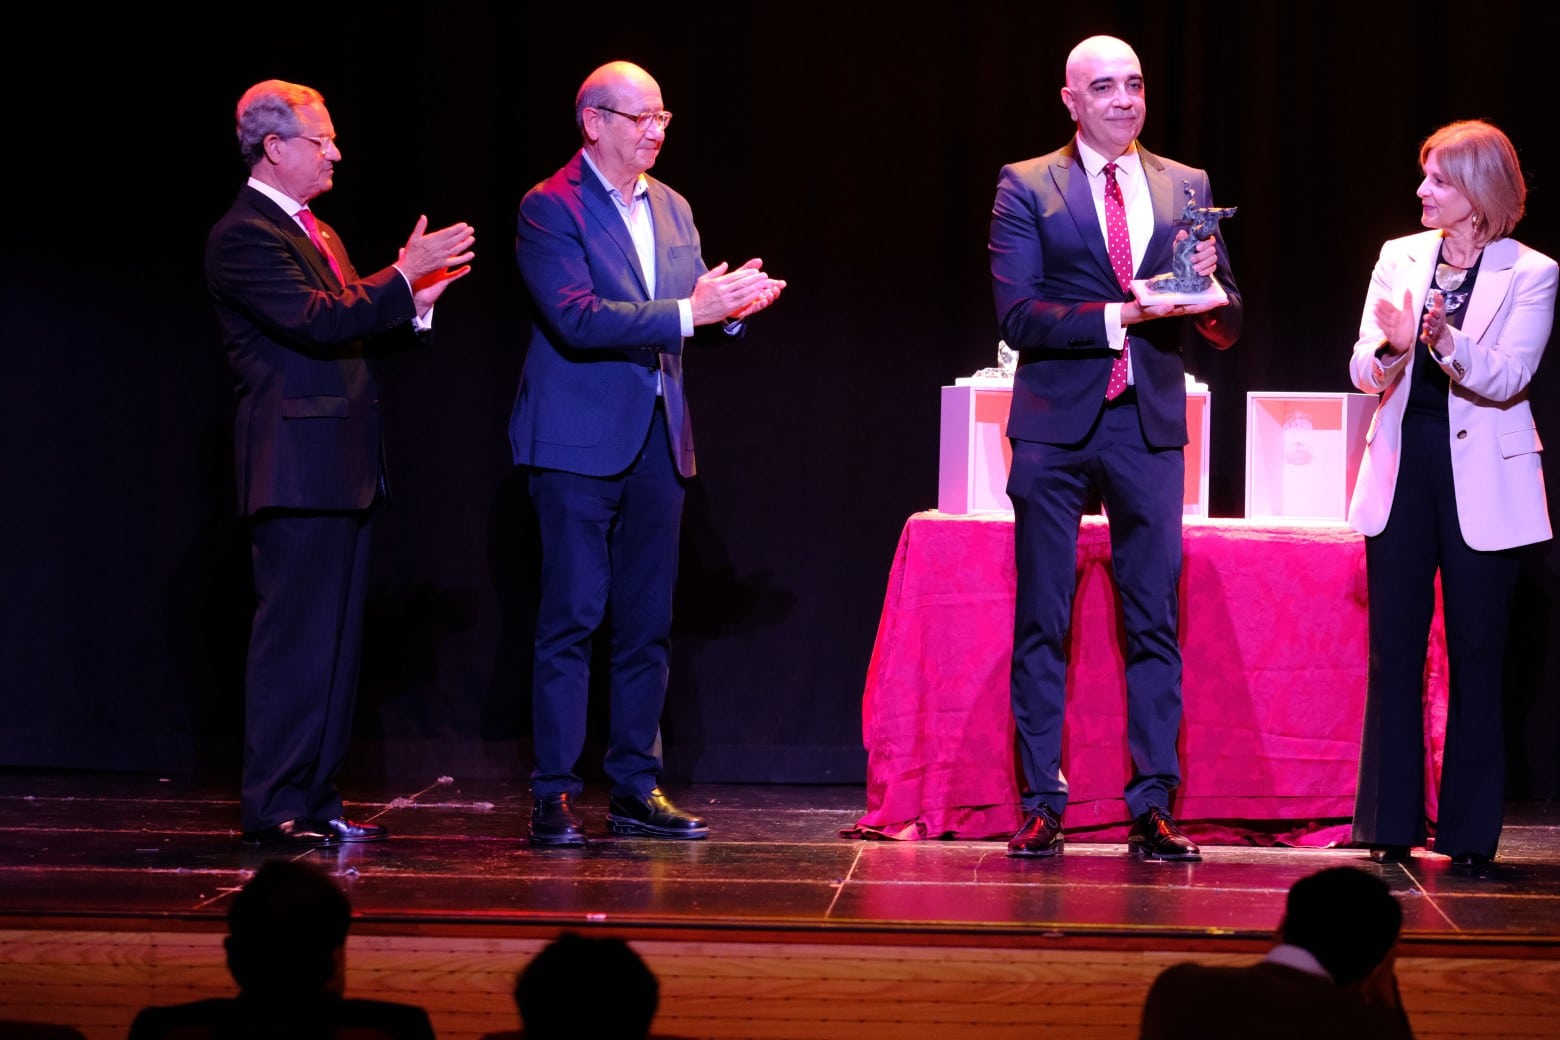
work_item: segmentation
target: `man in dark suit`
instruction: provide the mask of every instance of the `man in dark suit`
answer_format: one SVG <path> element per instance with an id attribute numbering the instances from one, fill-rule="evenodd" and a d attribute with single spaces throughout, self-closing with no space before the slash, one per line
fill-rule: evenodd
<path id="1" fill-rule="evenodd" d="M 1134 773 L 1126 787 L 1132 853 L 1152 859 L 1197 860 L 1201 855 L 1169 813 L 1172 792 L 1181 781 L 1176 744 L 1181 718 L 1181 659 L 1177 633 L 1186 425 L 1182 347 L 1195 336 L 1222 350 L 1237 339 L 1243 313 L 1222 240 L 1217 234 L 1196 244 L 1192 265 L 1199 275 L 1215 274 L 1227 294 L 1227 303 L 1140 304 L 1129 287 L 1134 279 L 1169 269 L 1186 185 L 1209 205 L 1208 178 L 1203 171 L 1152 155 L 1137 142 L 1145 114 L 1144 80 L 1138 59 L 1126 42 L 1091 36 L 1069 55 L 1061 98 L 1078 128 L 1074 139 L 1056 152 L 1002 168 L 993 208 L 989 252 L 1001 339 L 1018 353 L 1008 428 L 1013 454 L 1007 490 L 1015 510 L 1017 594 L 1010 692 L 1025 776 L 1025 821 L 1008 845 L 1009 856 L 1050 856 L 1061 852 L 1068 787 L 1061 769 L 1068 637 L 1076 579 L 1076 543 L 1081 516 L 1095 494 L 1103 502 L 1111 529 L 1113 564 L 1126 630 L 1127 737 Z"/>
<path id="2" fill-rule="evenodd" d="M 237 105 L 237 137 L 249 180 L 209 234 L 203 266 L 234 376 L 237 399 L 235 446 L 238 506 L 248 521 L 257 602 L 246 669 L 245 741 L 239 810 L 245 844 L 305 847 L 385 838 L 385 827 L 348 820 L 334 780 L 348 749 L 358 672 L 372 509 L 383 491 L 380 396 L 369 361 L 371 336 L 415 326 L 424 341 L 431 335 L 432 307 L 448 285 L 468 272 L 474 232 L 462 222 L 431 233 L 421 216 L 395 263 L 360 278 L 338 237 L 306 208 L 311 199 L 332 187 L 334 165 L 342 156 L 321 94 L 305 86 L 270 79 L 248 89 Z"/>
<path id="3" fill-rule="evenodd" d="M 526 193 L 518 209 L 517 260 L 531 303 L 533 328 L 509 428 L 514 463 L 525 468 L 541 534 L 542 558 L 533 670 L 533 845 L 584 845 L 585 834 L 573 804 L 584 784 L 575 769 L 585 746 L 591 641 L 604 621 L 610 633 L 610 730 L 604 768 L 611 785 L 608 824 L 617 833 L 676 839 L 705 838 L 707 823 L 678 809 L 658 787 L 662 763 L 659 725 L 667 686 L 672 609 L 685 481 L 695 474 L 691 426 L 683 390 L 682 345 L 700 327 L 740 334 L 743 319 L 776 300 L 785 283 L 765 275 L 758 258 L 730 271 L 724 262 L 706 270 L 689 204 L 680 194 L 645 174 L 657 158 L 671 118 L 655 80 L 635 64 L 614 61 L 591 72 L 576 95 L 576 119 L 584 145 L 564 167 Z"/>
<path id="4" fill-rule="evenodd" d="M 239 989 L 238 995 L 142 1009 L 131 1023 L 129 1040 L 209 1038 L 213 1040 L 274 1040 L 279 1037 L 351 1037 L 357 1040 L 433 1040 L 435 1035 L 427 1012 L 419 1006 L 392 1001 L 346 997 L 345 949 L 351 918 L 350 901 L 329 875 L 304 861 L 276 859 L 265 863 L 234 897 L 228 911 L 228 934 L 224 941 L 228 970 Z"/>
<path id="5" fill-rule="evenodd" d="M 1275 944 L 1259 963 L 1236 966 L 1213 966 L 1188 962 L 1169 966 L 1155 978 L 1145 1001 L 1140 1022 L 1139 1040 L 1241 1040 L 1258 1035 L 1266 1040 L 1411 1040 L 1413 1034 L 1398 990 L 1394 958 L 1402 920 L 1402 908 L 1380 876 L 1346 865 L 1320 870 L 1295 882 L 1290 889 Z"/>

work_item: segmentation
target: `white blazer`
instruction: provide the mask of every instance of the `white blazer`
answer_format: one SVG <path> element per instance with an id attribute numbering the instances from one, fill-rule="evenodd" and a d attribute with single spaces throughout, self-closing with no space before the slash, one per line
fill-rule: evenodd
<path id="1" fill-rule="evenodd" d="M 1460 331 L 1449 327 L 1454 346 L 1448 355 L 1435 355 L 1450 379 L 1448 406 L 1451 456 L 1458 516 L 1465 542 L 1474 549 L 1488 552 L 1542 541 L 1552 537 L 1541 465 L 1542 448 L 1526 390 L 1543 355 L 1552 327 L 1560 264 L 1508 237 L 1487 244 Z M 1349 371 L 1360 391 L 1380 395 L 1349 507 L 1348 522 L 1365 535 L 1380 534 L 1390 515 L 1400 458 L 1402 423 L 1416 350 L 1391 358 L 1385 364 L 1374 356 L 1385 338 L 1374 317 L 1375 304 L 1382 297 L 1400 304 L 1407 290 L 1416 314 L 1421 312 L 1430 288 L 1441 232 L 1433 230 L 1386 241 L 1373 272 Z"/>

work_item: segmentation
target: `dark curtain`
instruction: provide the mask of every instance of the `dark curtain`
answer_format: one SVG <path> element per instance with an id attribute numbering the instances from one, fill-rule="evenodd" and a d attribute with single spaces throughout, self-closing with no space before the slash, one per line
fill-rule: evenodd
<path id="1" fill-rule="evenodd" d="M 0 293 L 6 376 L 0 383 L 0 765 L 139 770 L 232 770 L 237 758 L 248 601 L 246 547 L 232 510 L 230 383 L 200 272 L 204 236 L 244 179 L 231 132 L 234 102 L 249 83 L 275 75 L 323 90 L 344 151 L 333 191 L 315 202 L 366 271 L 390 261 L 419 214 L 477 224 L 477 270 L 438 305 L 436 346 L 386 361 L 382 373 L 396 502 L 378 518 L 356 768 L 414 775 L 525 775 L 534 534 L 504 430 L 528 327 L 512 252 L 517 200 L 577 147 L 571 104 L 580 79 L 603 60 L 634 59 L 656 76 L 676 117 L 655 173 L 691 198 L 708 262 L 759 257 L 791 286 L 741 343 L 692 352 L 686 363 L 701 469 L 689 492 L 666 737 L 669 777 L 702 781 L 855 782 L 864 778 L 859 702 L 892 554 L 907 515 L 936 505 L 939 387 L 994 362 L 996 335 L 984 249 L 998 167 L 1058 147 L 1072 131 L 1058 94 L 1071 45 L 1097 31 L 1123 36 L 1139 50 L 1148 84 L 1147 147 L 1209 169 L 1217 204 L 1240 207 L 1222 226 L 1247 303 L 1246 334 L 1232 352 L 1188 357 L 1189 369 L 1212 388 L 1211 502 L 1214 515 L 1242 514 L 1247 391 L 1351 391 L 1346 365 L 1380 241 L 1418 229 L 1418 142 L 1450 119 L 1488 117 L 1516 140 L 1533 190 L 1518 239 L 1560 256 L 1560 170 L 1543 76 L 1559 25 L 1550 3 L 1100 3 L 992 2 L 918 5 L 869 1 L 825 4 L 314 4 L 289 28 L 295 9 L 33 6 L 10 22 L 5 73 L 7 225 Z M 1549 543 L 1526 550 L 1506 697 L 1513 797 L 1560 796 L 1560 629 L 1556 550 Z M 1548 362 L 1531 386 L 1542 432 L 1560 439 L 1560 361 Z"/>

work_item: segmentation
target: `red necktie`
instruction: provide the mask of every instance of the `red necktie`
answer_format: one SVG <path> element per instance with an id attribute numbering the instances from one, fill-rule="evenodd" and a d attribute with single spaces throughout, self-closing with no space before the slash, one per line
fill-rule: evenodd
<path id="1" fill-rule="evenodd" d="M 1130 241 L 1123 197 L 1115 177 L 1116 163 L 1107 163 L 1104 168 L 1105 179 L 1104 194 L 1108 255 L 1123 292 L 1130 289 L 1133 269 Z M 1111 400 L 1119 396 L 1127 386 L 1127 359 L 1128 341 L 1124 341 L 1122 352 L 1114 360 L 1106 390 L 1106 399 Z"/>
<path id="2" fill-rule="evenodd" d="M 297 217 L 302 223 L 310 239 L 327 260 L 332 271 L 336 277 L 339 284 L 344 285 L 345 281 L 341 270 L 335 257 L 327 247 L 319 231 L 318 224 L 311 211 L 306 207 L 297 211 Z"/>

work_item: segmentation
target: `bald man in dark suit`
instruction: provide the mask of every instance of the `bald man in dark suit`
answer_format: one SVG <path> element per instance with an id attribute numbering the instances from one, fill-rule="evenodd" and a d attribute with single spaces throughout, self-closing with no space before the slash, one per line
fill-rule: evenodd
<path id="1" fill-rule="evenodd" d="M 1001 339 L 1018 354 L 1007 434 L 1014 449 L 1007 491 L 1014 506 L 1017 590 L 1010 690 L 1026 783 L 1021 796 L 1027 819 L 1009 842 L 1009 856 L 1046 857 L 1061 853 L 1068 786 L 1061 769 L 1068 638 L 1075 587 L 1077 535 L 1086 503 L 1097 494 L 1110 522 L 1113 567 L 1126 629 L 1127 742 L 1134 772 L 1123 793 L 1133 822 L 1128 843 L 1131 853 L 1148 859 L 1194 861 L 1201 855 L 1169 812 L 1180 774 L 1176 743 L 1181 721 L 1181 659 L 1178 641 L 1178 585 L 1181 568 L 1186 395 L 1182 348 L 1197 338 L 1221 350 L 1234 344 L 1243 309 L 1218 232 L 1196 244 L 1190 260 L 1197 275 L 1216 276 L 1227 296 L 1219 302 L 1141 304 L 1130 282 L 1171 268 L 1186 186 L 1206 203 L 1211 197 L 1206 172 L 1152 154 L 1137 141 L 1147 107 L 1143 74 L 1135 52 L 1122 40 L 1101 36 L 1082 41 L 1069 56 L 1061 99 L 1078 127 L 1074 138 L 1056 152 L 1003 167 L 993 207 L 988 250 Z"/>
<path id="2" fill-rule="evenodd" d="M 730 271 L 724 262 L 707 269 L 689 204 L 684 197 L 648 173 L 664 143 L 671 118 L 656 80 L 636 64 L 610 61 L 587 76 L 576 95 L 575 115 L 583 146 L 559 171 L 527 192 L 519 205 L 516 252 L 535 320 L 509 428 L 514 463 L 524 469 L 542 536 L 542 570 L 533 667 L 533 811 L 528 840 L 540 846 L 577 846 L 587 841 L 573 802 L 584 787 L 577 767 L 585 742 L 592 643 L 604 621 L 610 634 L 609 729 L 604 769 L 611 785 L 607 824 L 616 833 L 662 839 L 702 839 L 709 833 L 705 820 L 680 810 L 658 786 L 662 762 L 659 726 L 667 688 L 671 621 L 685 483 L 696 473 L 692 429 L 683 383 L 683 345 L 697 331 L 740 336 L 744 319 L 775 302 L 786 283 L 768 276 L 756 258 Z"/>

